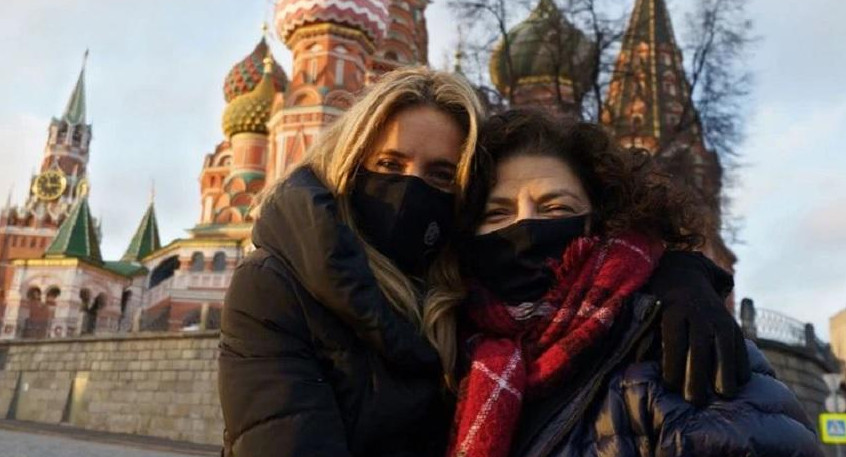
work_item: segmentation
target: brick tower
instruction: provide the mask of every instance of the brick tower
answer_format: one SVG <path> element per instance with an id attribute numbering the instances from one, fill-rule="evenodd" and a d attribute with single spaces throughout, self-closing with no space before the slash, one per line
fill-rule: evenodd
<path id="1" fill-rule="evenodd" d="M 86 122 L 85 69 L 86 51 L 78 78 L 62 115 L 52 119 L 48 128 L 48 135 L 38 173 L 32 177 L 26 202 L 20 206 L 13 205 L 10 197 L 0 214 L 0 309 L 3 305 L 12 280 L 11 259 L 31 259 L 41 257 L 56 234 L 58 228 L 78 200 L 88 193 L 87 166 L 89 158 L 89 148 L 92 137 L 92 126 Z"/>
<path id="2" fill-rule="evenodd" d="M 355 96 L 371 78 L 372 57 L 388 28 L 388 8 L 383 0 L 280 0 L 276 6 L 275 28 L 278 35 L 293 52 L 293 71 L 288 89 L 284 95 L 277 98 L 274 114 L 269 123 L 271 141 L 267 176 L 269 182 L 276 180 L 292 165 L 298 163 L 315 137 L 323 127 L 343 113 L 353 102 Z"/>

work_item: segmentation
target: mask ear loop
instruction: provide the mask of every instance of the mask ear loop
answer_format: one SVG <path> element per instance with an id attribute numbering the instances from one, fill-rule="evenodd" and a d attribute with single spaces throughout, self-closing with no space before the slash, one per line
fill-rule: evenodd
<path id="1" fill-rule="evenodd" d="M 595 213 L 591 212 L 588 212 L 580 215 L 581 216 L 585 216 L 586 220 L 585 219 L 584 236 L 589 237 L 592 235 L 592 229 L 594 218 Z"/>

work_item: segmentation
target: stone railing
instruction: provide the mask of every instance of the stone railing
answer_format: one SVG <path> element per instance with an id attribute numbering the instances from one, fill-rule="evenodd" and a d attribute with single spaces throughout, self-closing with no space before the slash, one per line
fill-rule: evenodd
<path id="1" fill-rule="evenodd" d="M 777 311 L 755 307 L 751 299 L 745 298 L 741 301 L 740 322 L 745 336 L 762 346 L 769 345 L 776 345 L 813 359 L 829 372 L 840 372 L 840 364 L 832 352 L 829 344 L 822 341 L 816 336 L 814 326 L 810 323 L 804 323 Z"/>

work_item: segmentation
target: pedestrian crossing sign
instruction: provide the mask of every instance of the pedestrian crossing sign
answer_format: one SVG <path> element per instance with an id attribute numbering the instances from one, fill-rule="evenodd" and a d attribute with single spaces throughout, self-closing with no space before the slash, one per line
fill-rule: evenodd
<path id="1" fill-rule="evenodd" d="M 827 414 L 820 414 L 820 431 L 822 442 L 828 444 L 841 444 L 846 443 L 846 414 Z"/>

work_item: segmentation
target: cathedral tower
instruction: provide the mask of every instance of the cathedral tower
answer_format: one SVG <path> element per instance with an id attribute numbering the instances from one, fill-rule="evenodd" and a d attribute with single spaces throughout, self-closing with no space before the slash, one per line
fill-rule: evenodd
<path id="1" fill-rule="evenodd" d="M 224 95 L 227 105 L 224 111 L 222 125 L 226 140 L 218 145 L 214 153 L 207 156 L 200 179 L 202 206 L 200 224 L 191 231 L 196 237 L 221 236 L 240 239 L 248 238 L 250 229 L 248 212 L 255 195 L 265 187 L 268 156 L 268 131 L 267 126 L 275 96 L 285 90 L 288 84 L 285 72 L 272 58 L 266 41 L 263 37 L 251 54 L 233 66 L 225 80 Z"/>
<path id="2" fill-rule="evenodd" d="M 60 117 L 52 119 L 48 128 L 48 135 L 38 173 L 31 178 L 27 200 L 22 206 L 13 205 L 10 199 L 0 213 L 0 306 L 4 303 L 6 293 L 12 280 L 11 259 L 29 259 L 41 257 L 56 234 L 58 228 L 76 203 L 88 193 L 87 167 L 92 136 L 92 126 L 86 122 L 85 65 L 88 54 L 86 50 L 81 69 L 63 113 Z"/>
<path id="3" fill-rule="evenodd" d="M 343 113 L 353 102 L 355 96 L 371 78 L 372 57 L 388 28 L 388 9 L 384 0 L 280 0 L 276 6 L 275 26 L 278 35 L 293 52 L 293 72 L 288 90 L 277 102 L 275 112 L 270 121 L 271 141 L 268 169 L 268 182 L 276 180 L 292 165 L 298 163 L 306 150 L 323 127 Z"/>
<path id="4" fill-rule="evenodd" d="M 371 61 L 371 72 L 375 75 L 380 75 L 403 66 L 428 65 L 428 35 L 425 16 L 425 10 L 429 3 L 429 0 L 388 0 L 389 22 L 387 33 L 381 44 L 376 51 Z"/>
<path id="5" fill-rule="evenodd" d="M 720 236 L 721 212 L 720 203 L 722 171 L 718 156 L 706 147 L 702 134 L 700 121 L 691 96 L 691 90 L 684 71 L 682 54 L 676 42 L 669 13 L 664 0 L 637 0 L 625 34 L 606 99 L 607 103 L 601 115 L 601 122 L 610 128 L 623 146 L 644 148 L 658 158 L 666 168 L 681 181 L 691 185 L 701 198 L 707 226 L 705 253 L 724 268 L 732 272 L 736 258 Z"/>

